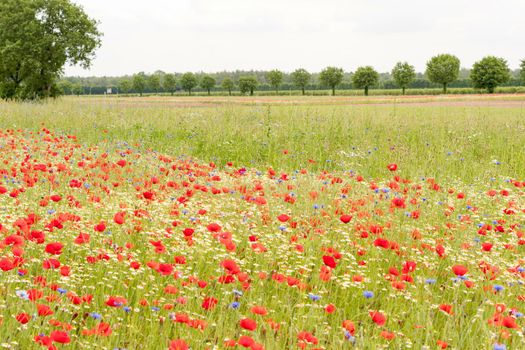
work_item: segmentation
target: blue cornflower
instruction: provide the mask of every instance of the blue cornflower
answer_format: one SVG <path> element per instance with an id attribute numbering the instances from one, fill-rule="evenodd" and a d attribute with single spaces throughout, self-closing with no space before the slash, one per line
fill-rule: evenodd
<path id="1" fill-rule="evenodd" d="M 151 306 L 151 310 L 154 311 L 158 311 L 161 309 L 158 307 L 153 306 L 152 308 Z"/>
<path id="2" fill-rule="evenodd" d="M 131 308 L 127 306 L 126 306 L 122 308 L 124 309 L 123 310 L 127 313 L 131 311 Z"/>
<path id="3" fill-rule="evenodd" d="M 430 279 L 426 279 L 425 282 L 427 284 L 431 285 L 436 283 L 436 279 L 428 278 Z"/>
<path id="4" fill-rule="evenodd" d="M 493 346 L 493 350 L 506 350 L 506 345 L 502 344 L 495 343 Z"/>
<path id="5" fill-rule="evenodd" d="M 352 334 L 348 331 L 345 331 L 345 338 L 353 344 L 354 342 L 355 344 L 355 337 L 351 335 Z"/>
<path id="6" fill-rule="evenodd" d="M 321 296 L 310 293 L 309 292 L 308 297 L 313 301 L 317 301 L 321 299 Z"/>
<path id="7" fill-rule="evenodd" d="M 229 305 L 230 307 L 230 308 L 234 309 L 238 309 L 240 307 L 240 303 L 238 302 L 233 302 Z"/>
<path id="8" fill-rule="evenodd" d="M 29 296 L 27 292 L 28 291 L 22 290 L 19 290 L 15 291 L 15 294 L 22 299 L 27 300 L 29 300 Z"/>
<path id="9" fill-rule="evenodd" d="M 504 290 L 504 287 L 500 285 L 494 285 L 493 288 L 496 292 L 500 292 L 500 291 Z"/>
<path id="10" fill-rule="evenodd" d="M 233 293 L 237 296 L 243 296 L 243 292 L 238 290 L 235 290 L 234 288 Z"/>
<path id="11" fill-rule="evenodd" d="M 91 313 L 88 315 L 94 319 L 99 320 L 102 318 L 101 314 L 93 312 L 94 313 Z"/>
<path id="12" fill-rule="evenodd" d="M 64 294 L 67 293 L 67 290 L 62 288 L 57 288 L 57 290 L 60 294 Z"/>
<path id="13" fill-rule="evenodd" d="M 373 298 L 374 297 L 374 293 L 371 291 L 364 291 L 363 294 L 363 296 L 367 299 Z"/>

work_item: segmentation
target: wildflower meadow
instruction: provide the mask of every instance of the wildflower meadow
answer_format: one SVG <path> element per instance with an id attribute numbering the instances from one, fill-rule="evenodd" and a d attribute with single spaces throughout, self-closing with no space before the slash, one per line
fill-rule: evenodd
<path id="1" fill-rule="evenodd" d="M 327 98 L 321 103 L 300 98 L 228 99 L 67 98 L 41 103 L 0 103 L 0 348 L 15 349 L 502 349 L 524 349 L 525 271 L 525 102 L 521 96 L 480 97 L 459 97 L 455 104 L 436 97 L 408 103 L 391 99 L 376 102 Z"/>

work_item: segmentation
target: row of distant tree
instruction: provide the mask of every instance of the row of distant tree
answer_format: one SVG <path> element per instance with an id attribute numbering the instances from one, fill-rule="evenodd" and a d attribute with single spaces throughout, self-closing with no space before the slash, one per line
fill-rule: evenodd
<path id="1" fill-rule="evenodd" d="M 460 59 L 447 53 L 432 57 L 427 63 L 425 73 L 416 73 L 414 66 L 406 62 L 398 62 L 389 73 L 378 73 L 372 66 L 364 66 L 351 73 L 345 73 L 342 68 L 328 67 L 318 73 L 313 74 L 303 69 L 298 69 L 291 73 L 284 73 L 278 70 L 253 72 L 226 72 L 210 74 L 198 73 L 171 74 L 158 71 L 149 75 L 142 72 L 132 76 L 109 78 L 81 78 L 69 77 L 62 80 L 59 85 L 66 94 L 105 93 L 109 87 L 113 93 L 117 92 L 122 94 L 133 93 L 139 94 L 148 93 L 173 93 L 183 90 L 190 94 L 195 91 L 211 92 L 219 89 L 231 95 L 233 91 L 253 95 L 255 90 L 274 90 L 278 93 L 280 89 L 299 89 L 304 95 L 307 89 L 329 88 L 335 96 L 336 88 L 351 89 L 362 89 L 367 96 L 370 88 L 401 89 L 404 95 L 407 88 L 428 88 L 440 86 L 445 94 L 448 87 L 472 87 L 493 93 L 497 86 L 516 86 L 525 83 L 525 58 L 521 63 L 520 69 L 511 72 L 505 59 L 492 56 L 488 56 L 475 63 L 471 69 L 460 69 Z"/>

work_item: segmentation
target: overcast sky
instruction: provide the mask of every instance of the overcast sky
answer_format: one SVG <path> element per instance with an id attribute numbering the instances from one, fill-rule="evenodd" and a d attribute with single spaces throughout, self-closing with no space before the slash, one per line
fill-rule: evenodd
<path id="1" fill-rule="evenodd" d="M 437 53 L 452 53 L 459 57 L 463 67 L 470 67 L 477 59 L 490 54 L 506 58 L 513 69 L 518 67 L 520 59 L 525 58 L 525 0 L 519 0 L 336 0 L 81 0 L 72 0 L 84 7 L 89 16 L 98 20 L 103 34 L 102 45 L 91 68 L 87 70 L 77 67 L 66 67 L 66 75 L 123 75 L 144 71 L 148 73 L 159 69 L 168 72 L 202 71 L 213 72 L 226 70 L 275 69 L 290 71 L 300 67 L 316 72 L 329 65 L 341 67 L 351 72 L 361 65 L 371 65 L 381 72 L 389 71 L 397 61 L 405 60 L 414 65 L 418 71 L 423 71 L 427 60 Z"/>

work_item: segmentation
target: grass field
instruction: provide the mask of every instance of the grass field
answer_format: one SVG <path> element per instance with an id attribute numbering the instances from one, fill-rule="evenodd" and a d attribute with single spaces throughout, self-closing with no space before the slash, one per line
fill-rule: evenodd
<path id="1" fill-rule="evenodd" d="M 245 349 L 524 349 L 523 326 L 525 262 L 525 95 L 467 96 L 369 97 L 127 97 L 65 98 L 40 104 L 0 103 L 0 239 L 0 347 L 15 349 L 49 348 L 96 349 Z"/>

